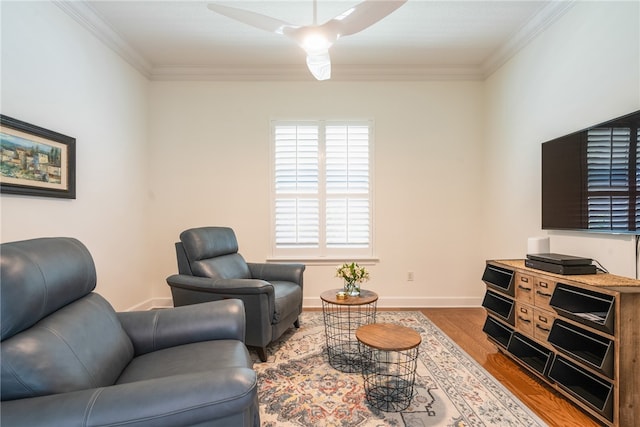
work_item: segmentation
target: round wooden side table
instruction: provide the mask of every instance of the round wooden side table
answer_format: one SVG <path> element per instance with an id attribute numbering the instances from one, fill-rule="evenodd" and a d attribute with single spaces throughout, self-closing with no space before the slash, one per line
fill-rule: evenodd
<path id="1" fill-rule="evenodd" d="M 409 405 L 413 397 L 418 352 L 421 341 L 421 337 L 418 332 L 410 328 L 395 324 L 385 323 L 379 323 L 361 326 L 356 332 L 356 337 L 359 343 L 362 356 L 362 372 L 366 397 L 371 405 L 385 412 L 397 412 L 406 409 Z"/>
<path id="2" fill-rule="evenodd" d="M 358 347 L 358 342 L 355 338 L 355 332 L 358 327 L 375 322 L 378 296 L 374 291 L 362 290 L 359 296 L 348 296 L 344 298 L 338 298 L 337 294 L 344 289 L 334 289 L 326 291 L 321 294 L 328 360 L 331 366 L 343 372 L 360 372 L 362 359 Z"/>

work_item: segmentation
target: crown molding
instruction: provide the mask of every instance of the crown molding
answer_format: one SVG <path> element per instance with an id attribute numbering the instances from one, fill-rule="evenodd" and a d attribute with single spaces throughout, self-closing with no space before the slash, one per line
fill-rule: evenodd
<path id="1" fill-rule="evenodd" d="M 263 67 L 248 66 L 240 67 L 215 67 L 193 66 L 169 67 L 155 67 L 148 78 L 153 81 L 309 81 L 316 82 L 306 67 L 295 65 L 281 65 L 283 66 Z M 485 77 L 477 67 L 433 67 L 414 65 L 396 65 L 392 66 L 370 65 L 365 66 L 353 65 L 333 65 L 331 81 L 416 81 L 439 80 L 481 80 Z"/>
<path id="2" fill-rule="evenodd" d="M 488 77 L 496 71 L 513 57 L 518 52 L 570 9 L 576 0 L 553 0 L 540 11 L 518 31 L 502 46 L 482 64 L 481 68 L 484 78 Z"/>
<path id="3" fill-rule="evenodd" d="M 120 56 L 144 76 L 148 78 L 151 74 L 152 68 L 151 64 L 122 38 L 111 26 L 104 21 L 86 1 L 60 0 L 52 0 L 52 3 L 56 5 L 77 22 L 93 34 L 103 43 Z"/>
<path id="4" fill-rule="evenodd" d="M 263 67 L 247 65 L 245 66 L 158 66 L 153 69 L 149 78 L 153 81 L 297 81 L 314 80 L 306 68 L 296 65 L 287 65 Z"/>
<path id="5" fill-rule="evenodd" d="M 85 0 L 51 0 L 57 6 L 89 31 L 148 79 L 154 81 L 315 81 L 305 66 L 287 65 L 262 67 L 253 65 L 239 66 L 153 66 L 118 34 L 108 23 L 103 20 Z M 333 65 L 331 81 L 419 81 L 442 80 L 471 80 L 482 81 L 496 71 L 532 40 L 573 6 L 575 0 L 554 0 L 546 6 L 515 34 L 499 49 L 481 65 L 439 67 L 411 64 L 401 65 Z"/>

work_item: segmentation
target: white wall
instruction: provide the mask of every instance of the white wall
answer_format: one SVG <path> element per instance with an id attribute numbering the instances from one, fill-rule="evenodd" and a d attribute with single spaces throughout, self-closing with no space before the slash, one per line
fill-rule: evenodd
<path id="1" fill-rule="evenodd" d="M 262 262 L 269 256 L 270 139 L 270 119 L 375 119 L 375 177 L 374 212 L 376 247 L 380 262 L 370 267 L 372 280 L 365 286 L 380 293 L 380 305 L 391 306 L 455 305 L 478 304 L 483 290 L 479 278 L 483 267 L 478 244 L 480 224 L 477 212 L 480 192 L 482 116 L 483 91 L 481 82 L 373 83 L 350 83 L 328 82 L 286 83 L 153 82 L 151 86 L 150 106 L 151 174 L 151 219 L 154 265 L 158 266 L 153 282 L 158 282 L 176 269 L 172 243 L 185 228 L 209 225 L 233 226 L 238 238 L 241 252 L 249 261 Z M 308 265 L 305 275 L 305 305 L 318 305 L 320 292 L 342 285 L 335 275 L 335 265 Z M 407 271 L 414 271 L 415 281 L 407 282 Z"/>
<path id="2" fill-rule="evenodd" d="M 151 293 L 146 255 L 149 249 L 146 242 L 147 172 L 147 81 L 117 56 L 53 4 L 46 2 L 2 2 L 1 55 L 1 110 L 2 114 L 76 138 L 77 152 L 77 198 L 72 200 L 6 195 L 1 196 L 1 242 L 48 236 L 66 236 L 78 238 L 88 247 L 95 260 L 98 276 L 97 291 L 107 298 L 118 310 L 128 308 L 148 299 Z"/>
<path id="3" fill-rule="evenodd" d="M 265 260 L 269 251 L 269 119 L 370 117 L 375 120 L 375 219 L 379 263 L 371 267 L 373 280 L 366 285 L 380 293 L 382 306 L 478 304 L 484 288 L 479 279 L 485 259 L 524 257 L 527 237 L 548 234 L 540 230 L 540 142 L 640 108 L 639 3 L 577 2 L 569 12 L 485 82 L 361 83 L 318 82 L 292 83 L 148 82 L 53 4 L 46 2 L 2 2 L 1 113 L 77 138 L 77 200 L 64 200 L 1 195 L 1 242 L 40 236 L 74 236 L 86 243 L 96 260 L 99 280 L 98 291 L 122 310 L 155 298 L 170 300 L 165 278 L 177 270 L 172 244 L 184 228 L 213 224 L 231 225 L 237 232 L 242 253 L 251 261 Z M 633 238 L 550 232 L 553 251 L 595 257 L 614 273 L 633 276 L 635 267 Z M 311 265 L 305 277 L 307 305 L 317 304 L 317 296 L 325 289 L 339 286 L 332 266 Z M 415 272 L 415 282 L 406 282 L 407 271 Z"/>
<path id="4" fill-rule="evenodd" d="M 551 240 L 551 251 L 598 259 L 611 273 L 635 277 L 635 242 L 632 236 L 617 236 L 570 232 L 546 232 L 541 230 L 541 180 L 540 171 L 541 143 L 546 141 L 640 109 L 640 2 L 576 2 L 570 11 L 486 81 L 487 135 L 483 169 L 486 175 L 486 200 L 483 220 L 484 240 L 483 256 L 487 258 L 522 257 L 526 254 L 527 237 L 549 235 Z"/>

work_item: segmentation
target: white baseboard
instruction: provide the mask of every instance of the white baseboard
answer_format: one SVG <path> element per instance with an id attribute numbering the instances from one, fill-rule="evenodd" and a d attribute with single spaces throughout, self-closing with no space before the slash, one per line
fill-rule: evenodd
<path id="1" fill-rule="evenodd" d="M 127 309 L 126 311 L 143 311 L 160 308 L 169 308 L 173 307 L 173 303 L 172 298 L 168 297 L 162 298 L 155 298 L 149 299 Z"/>
<path id="2" fill-rule="evenodd" d="M 377 307 L 382 308 L 417 308 L 440 307 L 481 307 L 482 297 L 423 297 L 419 298 L 411 297 L 385 297 L 379 299 L 377 303 Z M 170 308 L 174 306 L 171 297 L 165 297 L 163 298 L 155 298 L 149 299 L 126 310 L 127 311 L 141 311 L 162 308 Z M 303 300 L 303 308 L 321 308 L 322 304 L 319 297 L 308 297 Z"/>
<path id="3" fill-rule="evenodd" d="M 482 302 L 482 297 L 393 297 L 378 298 L 377 305 L 378 308 L 417 308 L 440 307 L 480 307 Z M 303 299 L 303 308 L 322 308 L 322 303 L 320 297 L 309 297 Z"/>

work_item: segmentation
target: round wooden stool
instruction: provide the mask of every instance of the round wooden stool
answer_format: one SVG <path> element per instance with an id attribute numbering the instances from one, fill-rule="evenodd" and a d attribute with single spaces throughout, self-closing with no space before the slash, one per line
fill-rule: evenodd
<path id="1" fill-rule="evenodd" d="M 366 398 L 371 405 L 385 412 L 397 412 L 406 409 L 412 401 L 418 352 L 421 339 L 420 334 L 411 328 L 389 323 L 379 323 L 360 326 L 355 333 L 363 359 L 362 368 Z"/>

